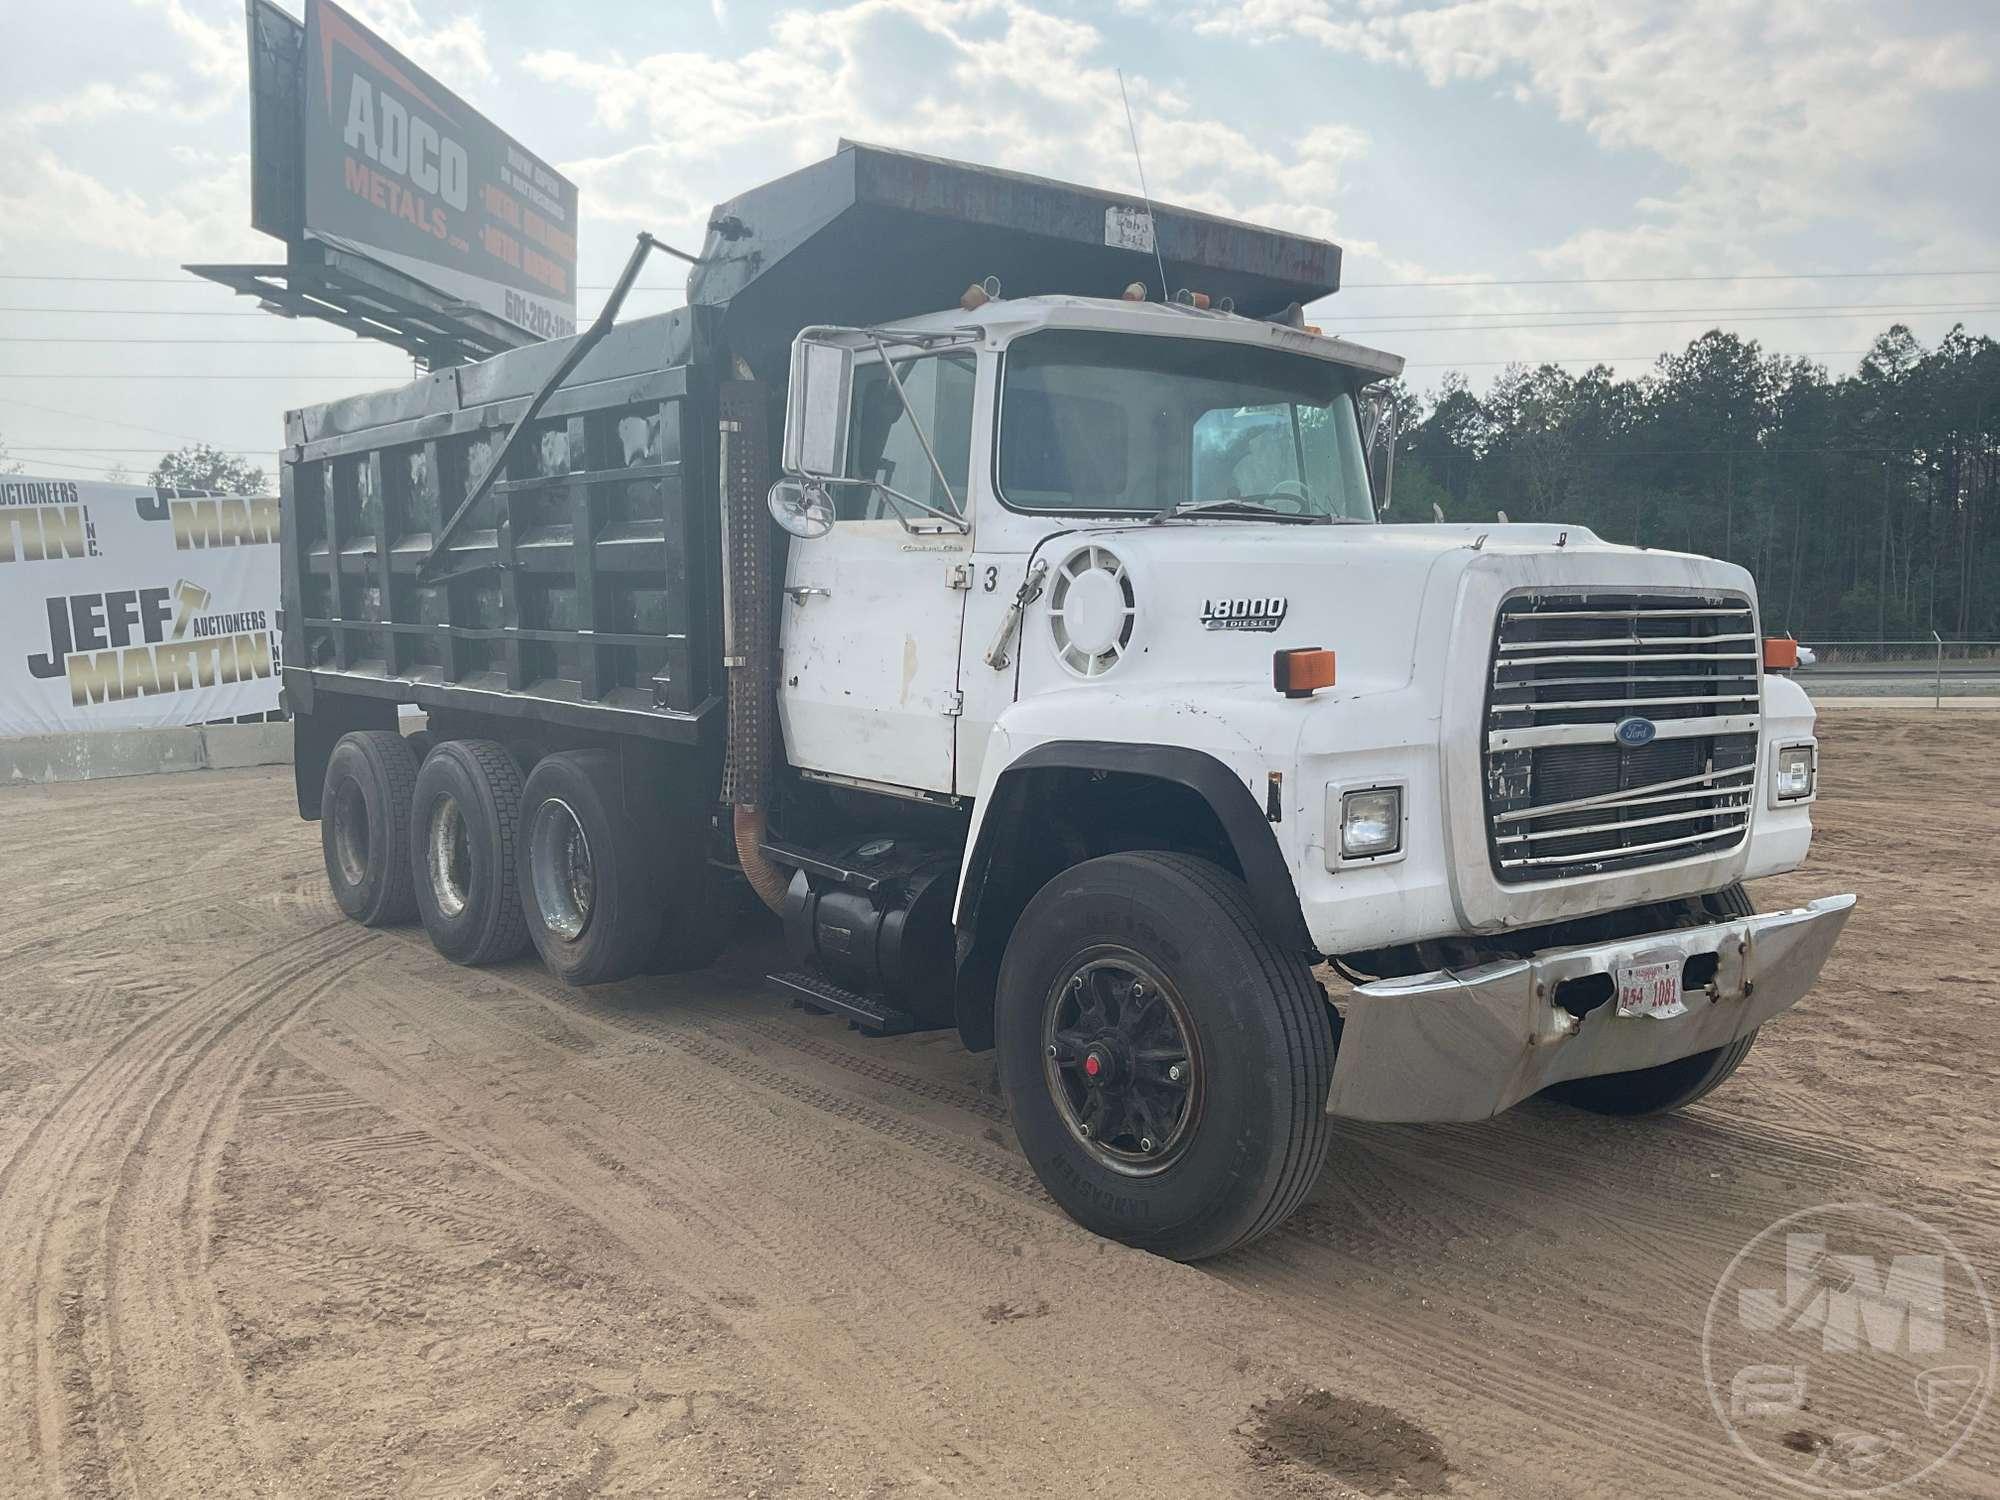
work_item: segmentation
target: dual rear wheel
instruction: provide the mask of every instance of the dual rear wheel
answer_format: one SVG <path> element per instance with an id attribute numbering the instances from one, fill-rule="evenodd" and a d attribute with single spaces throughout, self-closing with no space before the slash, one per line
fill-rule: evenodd
<path id="1" fill-rule="evenodd" d="M 330 758 L 322 804 L 322 841 L 330 885 L 344 912 L 367 925 L 392 925 L 417 917 L 440 953 L 457 964 L 480 965 L 516 957 L 532 945 L 557 977 L 578 985 L 610 982 L 648 969 L 663 971 L 713 956 L 716 924 L 687 914 L 710 915 L 701 901 L 669 901 L 672 886 L 706 882 L 697 828 L 626 806 L 617 755 L 603 750 L 564 751 L 545 756 L 525 775 L 507 747 L 489 740 L 439 740 L 419 760 L 415 738 L 368 730 L 343 736 Z"/>

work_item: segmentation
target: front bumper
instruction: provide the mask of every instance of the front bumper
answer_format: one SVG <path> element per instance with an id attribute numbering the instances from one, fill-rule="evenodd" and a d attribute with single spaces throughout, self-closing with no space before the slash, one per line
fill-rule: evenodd
<path id="1" fill-rule="evenodd" d="M 1563 1080 L 1648 1068 L 1726 1045 L 1796 1003 L 1812 987 L 1855 903 L 1853 894 L 1818 899 L 1801 908 L 1585 947 L 1548 950 L 1524 960 L 1505 960 L 1458 973 L 1445 971 L 1360 985 L 1347 1003 L 1327 1112 L 1376 1122 L 1463 1121 L 1489 1117 Z M 1613 972 L 1622 964 L 1715 954 L 1714 978 L 1702 989 L 1684 991 L 1687 1013 L 1669 1020 L 1619 1016 L 1609 1001 L 1577 1018 L 1553 1002 L 1561 981 Z"/>

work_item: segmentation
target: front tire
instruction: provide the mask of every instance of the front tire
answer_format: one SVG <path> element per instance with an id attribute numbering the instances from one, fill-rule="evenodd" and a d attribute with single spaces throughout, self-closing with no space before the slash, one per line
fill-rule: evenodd
<path id="1" fill-rule="evenodd" d="M 419 916 L 437 951 L 455 964 L 480 965 L 515 957 L 528 947 L 528 934 L 516 883 L 522 785 L 521 771 L 503 746 L 493 741 L 453 740 L 439 743 L 426 758 L 415 779 L 410 856 Z"/>
<path id="2" fill-rule="evenodd" d="M 1749 1052 L 1759 1032 L 1753 1030 L 1728 1045 L 1651 1068 L 1571 1080 L 1547 1088 L 1546 1097 L 1596 1114 L 1630 1117 L 1665 1114 L 1688 1107 L 1728 1080 Z"/>
<path id="3" fill-rule="evenodd" d="M 1094 1232 L 1178 1260 L 1196 1260 L 1236 1248 L 1275 1228 L 1301 1204 L 1316 1180 L 1331 1138 L 1325 1107 L 1334 1052 L 1326 1002 L 1302 957 L 1281 952 L 1260 934 L 1242 882 L 1209 862 L 1175 853 L 1131 852 L 1087 860 L 1056 875 L 1028 904 L 1005 951 L 995 1004 L 1000 1074 L 1022 1148 L 1049 1192 L 1070 1216 Z"/>
<path id="4" fill-rule="evenodd" d="M 1582 1110 L 1609 1116 L 1634 1117 L 1663 1114 L 1686 1108 L 1731 1078 L 1753 1046 L 1759 1031 L 1755 1029 L 1726 1045 L 1651 1068 L 1576 1079 L 1553 1085 L 1544 1091 L 1546 1097 Z M 1709 897 L 1688 902 L 1688 924 L 1755 915 L 1755 908 L 1740 881 Z"/>

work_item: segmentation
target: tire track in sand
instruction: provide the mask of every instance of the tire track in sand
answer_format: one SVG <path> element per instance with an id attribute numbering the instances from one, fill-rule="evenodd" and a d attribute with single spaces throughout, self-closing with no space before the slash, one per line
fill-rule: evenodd
<path id="1" fill-rule="evenodd" d="M 91 1230 L 122 1186 L 133 1150 L 146 1148 L 162 1103 L 261 1050 L 285 1019 L 309 1001 L 287 995 L 287 989 L 377 937 L 338 921 L 232 967 L 122 1034 L 52 1102 L 0 1172 L 0 1298 L 0 1346 L 9 1351 L 0 1392 L 0 1417 L 25 1430 L 42 1485 L 52 1493 L 100 1491 L 115 1471 L 131 1490 L 132 1465 L 115 1451 L 126 1446 L 114 1427 L 108 1453 L 97 1429 L 113 1382 L 104 1361 L 101 1307 L 113 1285 L 134 1267 L 107 1262 L 104 1236 Z M 215 1392 L 218 1371 L 189 1353 L 199 1392 Z M 165 1152 L 140 1161 L 139 1171 L 185 1169 L 188 1163 Z M 172 1413 L 176 1441 L 194 1436 L 179 1404 Z M 211 1468 L 177 1493 L 194 1493 L 222 1475 Z M 191 1325 L 172 1334 L 182 1341 L 201 1330 Z M 138 1251 L 148 1258 L 165 1252 L 157 1244 Z"/>

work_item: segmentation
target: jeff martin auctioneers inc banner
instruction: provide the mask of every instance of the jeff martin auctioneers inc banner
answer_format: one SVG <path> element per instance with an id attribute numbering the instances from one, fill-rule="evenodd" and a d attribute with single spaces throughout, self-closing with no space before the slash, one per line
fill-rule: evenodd
<path id="1" fill-rule="evenodd" d="M 0 735 L 189 725 L 267 712 L 278 707 L 279 503 L 272 497 L 178 495 L 132 485 L 0 475 Z"/>

